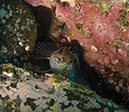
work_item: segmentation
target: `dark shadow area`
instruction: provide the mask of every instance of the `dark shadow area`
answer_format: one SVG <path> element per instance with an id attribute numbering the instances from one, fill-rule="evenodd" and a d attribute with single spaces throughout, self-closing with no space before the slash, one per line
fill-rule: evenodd
<path id="1" fill-rule="evenodd" d="M 32 5 L 28 4 L 23 0 L 22 0 L 25 4 L 29 6 L 33 14 L 34 14 L 37 25 L 37 29 L 38 33 L 37 38 L 37 42 L 43 42 L 41 41 L 48 42 L 54 42 L 49 38 L 50 34 L 50 28 L 52 21 L 55 17 L 54 14 L 51 10 L 51 9 L 48 8 L 43 6 L 33 7 Z"/>
<path id="2" fill-rule="evenodd" d="M 37 6 L 39 7 L 31 7 L 33 13 L 35 17 L 37 23 L 38 35 L 37 42 L 42 42 L 42 41 L 47 42 L 51 42 L 53 41 L 49 38 L 50 34 L 50 29 L 51 23 L 54 18 L 54 14 L 52 13 L 50 9 L 42 6 Z"/>
<path id="3" fill-rule="evenodd" d="M 53 43 L 52 39 L 48 37 L 50 37 L 50 29 L 51 23 L 54 18 L 54 15 L 50 9 L 46 7 L 41 6 L 35 7 L 34 7 L 30 5 L 25 2 L 25 4 L 27 4 L 30 8 L 31 9 L 33 14 L 34 14 L 37 25 L 37 30 L 38 32 L 37 37 L 36 44 L 39 42 L 48 42 Z M 29 60 L 31 60 L 34 62 L 31 62 L 35 64 L 34 65 L 35 68 L 43 70 L 47 70 L 50 69 L 49 62 L 49 60 L 43 59 L 34 60 L 33 58 Z M 41 67 L 39 68 L 36 67 Z"/>
<path id="4" fill-rule="evenodd" d="M 80 67 L 80 74 L 82 74 L 78 76 L 78 80 L 76 82 L 80 84 L 86 85 L 90 85 L 88 86 L 94 91 L 96 91 L 96 93 L 108 99 L 110 99 L 116 103 L 116 104 L 126 107 L 124 108 L 129 108 L 129 102 L 126 101 L 126 100 L 128 96 L 125 96 L 125 95 L 121 93 L 116 91 L 115 88 L 116 87 L 114 87 L 106 81 L 107 80 L 102 77 L 104 75 L 99 74 L 95 71 L 93 67 L 89 66 L 83 59 L 84 59 L 83 57 L 84 51 L 82 47 L 80 46 L 78 42 L 75 42 L 74 45 L 76 45 L 77 48 L 81 50 L 77 51 L 79 53 Z"/>
<path id="5" fill-rule="evenodd" d="M 101 74 L 97 74 L 95 70 L 93 69 L 95 68 L 90 67 L 88 64 L 84 63 L 83 62 L 83 66 L 85 66 L 83 69 L 83 77 L 84 77 L 83 79 L 87 80 L 89 83 L 88 84 L 92 90 L 96 91 L 96 93 L 106 98 L 111 100 L 117 104 L 126 107 L 124 108 L 129 108 L 129 102 L 127 102 L 127 97 L 129 96 L 125 96 L 125 95 L 121 93 L 116 91 L 115 88 L 116 87 L 114 87 L 110 84 L 103 78 Z"/>

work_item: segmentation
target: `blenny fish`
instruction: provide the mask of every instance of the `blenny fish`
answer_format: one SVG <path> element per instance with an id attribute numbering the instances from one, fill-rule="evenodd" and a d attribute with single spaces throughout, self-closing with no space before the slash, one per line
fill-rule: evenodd
<path id="1" fill-rule="evenodd" d="M 42 59 L 49 59 L 50 69 L 50 70 L 44 71 L 37 71 L 35 72 L 43 73 L 47 72 L 51 70 L 52 72 L 56 74 L 60 74 L 60 75 L 73 81 L 75 81 L 78 75 L 79 67 L 79 60 L 78 55 L 74 52 L 72 52 L 72 48 L 67 46 L 64 46 L 60 48 L 55 44 L 53 43 L 47 43 L 41 42 L 40 44 L 40 42 L 36 44 L 35 50 L 37 55 L 36 57 L 40 57 Z"/>

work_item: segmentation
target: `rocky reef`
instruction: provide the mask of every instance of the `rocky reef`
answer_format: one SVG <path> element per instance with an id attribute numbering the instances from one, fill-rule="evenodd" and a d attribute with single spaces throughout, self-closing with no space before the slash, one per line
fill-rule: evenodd
<path id="1" fill-rule="evenodd" d="M 126 1 L 112 0 L 108 1 L 108 0 L 101 1 L 95 0 L 62 0 L 58 1 L 54 0 L 45 1 L 39 0 L 24 0 L 28 3 L 34 6 L 42 5 L 47 7 L 51 9 L 55 14 L 56 18 L 63 23 L 67 23 L 67 29 L 66 27 L 65 37 L 70 38 L 72 40 L 77 40 L 84 49 L 84 59 L 86 63 L 87 63 L 94 68 L 107 83 L 111 84 L 114 89 L 118 92 L 120 92 L 129 98 L 129 43 L 129 1 L 125 0 Z M 53 35 L 57 35 L 58 30 L 54 25 L 53 31 Z M 57 27 L 60 27 L 59 24 L 56 23 Z M 127 97 L 127 101 L 129 100 Z"/>
<path id="2" fill-rule="evenodd" d="M 20 112 L 26 112 L 30 111 L 37 112 L 54 112 L 52 111 L 61 112 L 85 112 L 83 111 L 92 112 L 100 111 L 107 112 L 113 111 L 114 112 L 118 112 L 122 111 L 123 112 L 127 112 L 127 110 L 122 108 L 123 107 L 116 104 L 111 100 L 109 100 L 100 96 L 96 94 L 96 92 L 90 89 L 89 86 L 84 86 L 79 84 L 73 83 L 67 80 L 55 75 L 46 73 L 44 77 L 40 78 L 36 77 L 36 73 L 34 78 L 34 76 L 33 75 L 26 71 L 22 69 L 17 67 L 10 63 L 6 64 L 1 64 L 0 66 L 0 70 L 2 70 L 0 74 L 0 111 L 9 112 L 9 111 Z"/>
<path id="3" fill-rule="evenodd" d="M 116 0 L 105 0 L 101 1 L 95 0 L 15 0 L 17 1 L 0 0 L 1 4 L 0 5 L 0 55 L 0 111 L 9 112 L 11 111 L 24 112 L 32 111 L 37 112 L 50 112 L 54 111 L 61 112 L 97 112 L 101 111 L 106 112 L 128 112 L 129 104 L 129 57 L 128 59 L 129 51 L 129 2 L 126 0 L 122 1 Z M 78 79 L 74 82 L 65 77 L 59 77 L 63 74 L 55 75 L 57 74 L 43 73 L 38 74 L 33 71 L 36 70 L 45 70 L 50 68 L 48 60 L 42 59 L 35 60 L 33 52 L 35 45 L 39 42 L 49 43 L 46 42 L 54 43 L 60 47 L 68 47 L 68 51 L 72 49 L 70 52 L 74 57 L 75 52 L 71 52 L 74 49 L 78 53 L 79 67 Z M 66 54 L 65 55 L 66 60 L 63 60 L 67 64 L 72 61 L 69 57 L 68 60 Z M 64 59 L 58 57 L 58 61 Z M 45 52 L 49 52 L 48 48 Z M 66 52 L 63 48 L 62 52 Z M 34 60 L 34 65 L 31 64 Z M 44 47 L 45 49 L 49 46 Z"/>
<path id="4" fill-rule="evenodd" d="M 37 27 L 34 16 L 33 15 L 31 11 L 28 6 L 23 3 L 22 1 L 18 0 L 14 1 L 16 0 L 7 1 L 9 0 L 0 0 L 0 37 L 0 62 L 8 62 L 14 60 L 14 62 L 18 64 L 17 65 L 21 64 L 15 59 L 17 58 L 11 58 L 13 57 L 19 56 L 19 58 L 22 58 L 18 60 L 24 60 L 24 56 L 28 54 L 33 51 L 33 47 L 34 48 L 37 36 Z M 22 57 L 21 57 L 18 55 L 22 55 Z"/>

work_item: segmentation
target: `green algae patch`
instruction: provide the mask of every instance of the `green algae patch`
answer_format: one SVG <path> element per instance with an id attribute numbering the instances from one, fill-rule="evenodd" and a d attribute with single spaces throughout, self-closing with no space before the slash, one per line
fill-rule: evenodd
<path id="1" fill-rule="evenodd" d="M 119 12 L 117 12 L 121 15 L 120 16 L 118 20 L 118 22 L 120 22 L 123 27 L 123 29 L 127 29 L 129 25 L 129 22 L 126 18 L 127 13 L 128 15 L 128 11 L 129 7 L 128 7 L 123 10 L 119 10 Z M 125 7 L 124 4 L 123 7 Z"/>
<path id="2" fill-rule="evenodd" d="M 57 104 L 55 102 L 53 106 L 50 106 L 50 108 L 51 110 L 55 110 L 57 108 Z"/>
<path id="3" fill-rule="evenodd" d="M 75 92 L 76 91 L 80 92 L 81 93 L 85 93 L 89 95 L 91 94 L 95 94 L 97 93 L 93 91 L 88 87 L 90 86 L 84 86 L 80 84 L 75 83 L 69 80 L 67 80 L 59 76 L 55 76 L 55 75 L 50 78 L 51 83 L 54 87 L 56 89 L 63 88 L 61 89 L 71 90 Z"/>
<path id="4" fill-rule="evenodd" d="M 63 78 L 62 78 L 59 76 L 54 75 L 54 76 L 51 77 L 50 80 L 55 89 L 62 88 L 70 88 L 68 89 L 72 88 L 70 86 L 70 82 L 68 82 Z"/>
<path id="5" fill-rule="evenodd" d="M 83 28 L 83 24 L 78 23 L 76 24 L 75 25 L 78 30 L 79 30 L 80 34 L 84 35 L 82 34 L 84 34 Z"/>
<path id="6" fill-rule="evenodd" d="M 54 112 L 51 110 L 47 110 L 44 112 Z"/>
<path id="7" fill-rule="evenodd" d="M 54 105 L 49 107 L 51 109 L 49 109 L 44 112 L 52 112 L 57 109 L 57 103 L 54 103 Z"/>
<path id="8" fill-rule="evenodd" d="M 9 71 L 13 72 L 16 71 L 25 72 L 25 70 L 19 67 L 17 67 L 11 63 L 7 63 L 9 64 L 1 64 L 0 68 L 1 67 L 2 67 L 4 71 L 8 71 L 9 73 Z"/>
<path id="9" fill-rule="evenodd" d="M 102 12 L 109 11 L 107 10 L 111 7 L 110 6 L 102 2 L 101 2 L 97 4 L 97 6 Z"/>

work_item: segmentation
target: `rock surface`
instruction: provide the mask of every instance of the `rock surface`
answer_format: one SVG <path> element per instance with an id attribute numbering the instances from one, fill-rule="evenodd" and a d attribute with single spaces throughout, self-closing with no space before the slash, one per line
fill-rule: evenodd
<path id="1" fill-rule="evenodd" d="M 37 27 L 34 16 L 33 15 L 31 11 L 28 6 L 24 4 L 21 0 L 10 0 L 12 1 L 4 0 L 0 0 L 0 36 L 0 62 L 6 62 L 10 61 L 13 56 L 18 56 L 22 54 L 27 54 L 33 51 L 34 45 L 35 47 L 35 43 L 37 36 Z"/>
<path id="2" fill-rule="evenodd" d="M 0 75 L 0 111 L 9 112 L 9 111 L 26 112 L 54 112 L 52 111 L 59 112 L 84 112 L 84 111 L 88 112 L 92 111 L 93 112 L 103 111 L 104 112 L 109 112 L 113 111 L 114 112 L 118 112 L 122 111 L 123 112 L 127 112 L 127 110 L 111 101 L 98 95 L 87 86 L 85 86 L 73 83 L 58 76 L 57 76 L 50 74 L 45 74 L 45 75 L 44 79 L 36 78 L 36 73 L 34 76 L 28 72 L 23 70 L 23 69 L 17 67 L 10 63 L 6 64 L 1 64 L 0 67 L 1 72 Z"/>
<path id="3" fill-rule="evenodd" d="M 100 74 L 98 77 L 103 77 L 107 83 L 111 84 L 114 89 L 115 90 L 119 93 L 123 94 L 127 97 L 127 101 L 129 101 L 129 1 L 127 0 L 123 1 L 115 0 L 105 0 L 101 1 L 95 0 L 65 0 L 61 1 L 51 0 L 47 1 L 37 0 L 24 0 L 28 3 L 33 5 L 34 6 L 38 6 L 39 4 L 45 6 L 49 8 L 54 12 L 56 17 L 63 23 L 67 23 L 67 29 L 66 27 L 65 37 L 69 40 L 77 40 L 84 50 L 84 54 L 83 54 L 85 62 L 89 64 L 91 66 Z M 60 29 L 61 25 L 56 23 L 57 27 L 55 27 L 54 25 L 55 31 L 56 32 L 52 32 L 54 36 L 55 35 L 59 32 L 58 28 L 59 26 Z M 58 36 L 57 39 L 61 39 Z"/>

